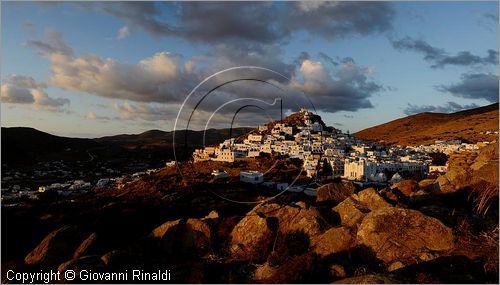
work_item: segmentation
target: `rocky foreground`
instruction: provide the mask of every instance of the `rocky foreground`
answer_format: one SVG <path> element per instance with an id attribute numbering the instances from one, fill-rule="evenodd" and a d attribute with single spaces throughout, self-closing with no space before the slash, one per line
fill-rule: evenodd
<path id="1" fill-rule="evenodd" d="M 74 202 L 51 201 L 50 207 L 44 204 L 27 206 L 20 209 L 2 209 L 3 220 L 2 227 L 2 273 L 9 269 L 35 272 L 40 269 L 79 270 L 91 270 L 95 272 L 114 272 L 129 269 L 142 269 L 146 270 L 171 269 L 172 282 L 187 283 L 401 283 L 498 283 L 498 146 L 491 146 L 478 153 L 459 154 L 450 158 L 450 169 L 446 175 L 421 181 L 405 180 L 385 189 L 357 189 L 352 183 L 332 183 L 321 186 L 315 199 L 295 193 L 286 194 L 269 202 L 254 205 L 236 204 L 219 199 L 201 186 L 195 189 L 172 192 L 163 190 L 166 176 L 159 180 L 144 181 L 132 187 L 151 190 L 147 194 L 130 196 L 131 188 L 124 192 L 82 198 Z M 176 185 L 174 176 L 169 176 L 172 180 L 171 185 Z"/>

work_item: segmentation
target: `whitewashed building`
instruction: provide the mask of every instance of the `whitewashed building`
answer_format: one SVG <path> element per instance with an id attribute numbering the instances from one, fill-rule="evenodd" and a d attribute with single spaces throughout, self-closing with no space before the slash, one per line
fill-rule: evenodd
<path id="1" fill-rule="evenodd" d="M 242 182 L 254 184 L 258 184 L 263 182 L 263 173 L 257 171 L 253 171 L 251 170 L 249 171 L 241 171 L 240 174 L 240 181 Z"/>

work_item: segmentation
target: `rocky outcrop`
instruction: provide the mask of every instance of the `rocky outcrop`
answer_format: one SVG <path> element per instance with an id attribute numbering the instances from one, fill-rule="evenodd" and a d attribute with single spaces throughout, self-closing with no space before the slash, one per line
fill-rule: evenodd
<path id="1" fill-rule="evenodd" d="M 366 216 L 358 229 L 357 236 L 357 240 L 358 244 L 368 247 L 375 255 L 379 259 L 389 265 L 397 261 L 401 262 L 405 265 L 413 264 L 422 260 L 427 260 L 432 259 L 440 253 L 445 251 L 450 250 L 454 247 L 454 237 L 451 229 L 445 226 L 438 220 L 424 215 L 418 211 L 391 207 L 386 207 L 370 213 Z"/>
<path id="2" fill-rule="evenodd" d="M 71 258 L 75 249 L 82 240 L 82 235 L 80 231 L 74 227 L 64 226 L 47 235 L 36 248 L 27 255 L 24 260 L 25 264 L 30 265 L 43 263 L 47 264 L 60 263 Z"/>
<path id="3" fill-rule="evenodd" d="M 183 257 L 196 256 L 202 255 L 206 253 L 210 247 L 211 241 L 211 232 L 209 227 L 205 222 L 198 219 L 181 219 L 173 221 L 169 221 L 152 230 L 151 236 L 160 240 L 159 245 L 161 250 L 162 250 L 169 254 L 178 254 Z"/>
<path id="4" fill-rule="evenodd" d="M 372 188 L 369 188 L 361 191 L 357 194 L 353 194 L 338 205 L 332 210 L 339 215 L 341 225 L 348 227 L 357 227 L 361 222 L 365 216 L 369 212 L 377 209 L 392 206 L 387 202 L 378 194 L 376 190 Z"/>
<path id="5" fill-rule="evenodd" d="M 343 201 L 351 195 L 354 194 L 355 188 L 354 184 L 351 181 L 346 183 L 332 183 L 326 184 L 322 186 L 317 189 L 317 193 L 316 202 L 320 203 L 327 202 L 331 202 L 337 204 Z"/>
<path id="6" fill-rule="evenodd" d="M 350 230 L 344 227 L 339 227 L 335 228 L 331 228 L 324 233 L 314 238 L 312 242 L 313 248 L 313 252 L 323 257 L 340 252 L 345 251 L 353 247 L 355 239 L 351 233 Z"/>
<path id="7" fill-rule="evenodd" d="M 274 243 L 278 233 L 283 234 L 294 232 L 301 232 L 307 235 L 310 239 L 315 236 L 319 235 L 323 230 L 325 223 L 317 210 L 312 208 L 307 208 L 304 203 L 297 203 L 299 204 L 283 206 L 276 204 L 268 204 L 256 206 L 236 225 L 231 233 L 230 250 L 232 256 L 237 258 L 257 260 L 264 259 L 268 254 L 270 250 L 270 245 Z"/>

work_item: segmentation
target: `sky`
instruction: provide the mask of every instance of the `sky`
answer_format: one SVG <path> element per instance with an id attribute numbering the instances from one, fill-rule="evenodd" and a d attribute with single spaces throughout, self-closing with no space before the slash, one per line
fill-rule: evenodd
<path id="1" fill-rule="evenodd" d="M 409 115 L 422 112 L 454 112 L 498 102 L 498 2 L 318 2 L 24 2 L 1 1 L 1 123 L 3 127 L 25 126 L 58 135 L 76 137 L 97 137 L 127 133 L 132 134 L 152 130 L 223 128 L 234 126 L 255 126 L 280 117 L 280 101 L 286 115 L 304 107 L 321 115 L 326 124 L 345 131 L 353 132 Z"/>

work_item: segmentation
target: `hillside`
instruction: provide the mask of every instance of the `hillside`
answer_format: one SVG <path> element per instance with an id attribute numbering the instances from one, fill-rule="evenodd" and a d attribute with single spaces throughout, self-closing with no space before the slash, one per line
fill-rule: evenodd
<path id="1" fill-rule="evenodd" d="M 94 140 L 90 139 L 61 137 L 49 134 L 33 128 L 21 127 L 1 127 L 2 163 L 32 163 L 36 161 L 46 160 L 73 159 L 81 159 L 88 158 L 87 149 L 93 148 L 98 145 Z"/>
<path id="2" fill-rule="evenodd" d="M 406 145 L 420 145 L 432 144 L 436 140 L 446 140 L 461 139 L 465 141 L 473 143 L 483 141 L 491 141 L 499 138 L 497 136 L 484 134 L 487 131 L 498 131 L 499 127 L 498 123 L 499 117 L 499 105 L 496 103 L 486 106 L 477 108 L 449 114 L 443 113 L 422 113 L 409 116 L 363 130 L 354 134 L 357 138 L 389 144 Z"/>
<path id="3" fill-rule="evenodd" d="M 97 156 L 100 160 L 139 161 L 158 162 L 173 158 L 172 144 L 173 136 L 172 132 L 167 132 L 159 130 L 152 130 L 137 134 L 125 134 L 92 139 L 62 137 L 46 133 L 33 128 L 19 127 L 1 127 L 2 163 L 14 166 L 29 166 L 41 162 L 46 162 L 58 160 L 69 161 L 75 161 L 80 160 L 85 161 Z M 209 145 L 222 142 L 229 137 L 229 129 L 208 129 L 205 135 L 205 143 Z M 203 131 L 188 131 L 187 142 L 187 148 L 188 152 L 203 145 Z M 177 131 L 176 142 L 178 147 L 184 149 L 185 131 Z M 236 136 L 249 132 L 251 128 L 234 128 L 231 135 Z M 181 151 L 178 157 L 182 159 L 185 151 Z"/>

